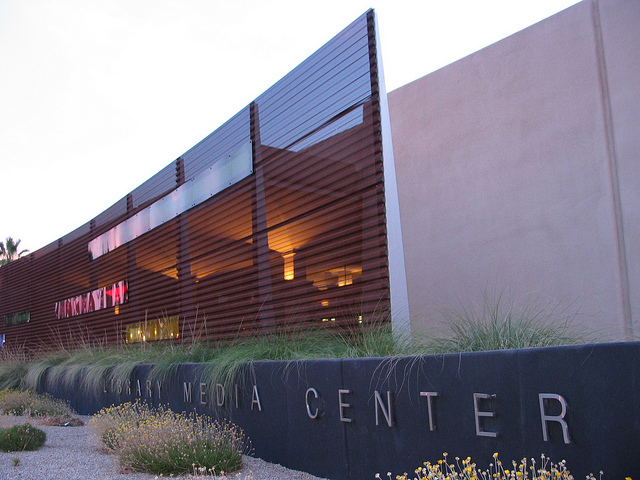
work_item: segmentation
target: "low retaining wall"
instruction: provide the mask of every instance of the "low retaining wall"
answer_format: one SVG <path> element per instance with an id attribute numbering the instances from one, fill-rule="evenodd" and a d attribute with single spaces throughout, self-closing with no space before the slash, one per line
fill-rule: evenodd
<path id="1" fill-rule="evenodd" d="M 468 353 L 395 359 L 376 358 L 308 361 L 291 364 L 284 362 L 256 362 L 239 383 L 229 388 L 203 383 L 197 363 L 180 365 L 171 378 L 158 383 L 147 380 L 150 366 L 140 366 L 129 382 L 106 384 L 100 395 L 86 395 L 75 389 L 53 388 L 42 388 L 57 397 L 67 399 L 80 414 L 93 414 L 102 407 L 140 398 L 154 405 L 168 404 L 175 410 L 194 411 L 232 420 L 246 431 L 257 457 L 335 480 L 372 480 L 375 474 L 411 472 L 425 461 L 437 461 L 445 450 L 451 459 L 471 456 L 478 466 L 486 469 L 495 451 L 505 463 L 527 456 L 539 461 L 541 452 L 555 461 L 565 459 L 576 479 L 604 470 L 604 479 L 640 477 L 640 342 Z"/>

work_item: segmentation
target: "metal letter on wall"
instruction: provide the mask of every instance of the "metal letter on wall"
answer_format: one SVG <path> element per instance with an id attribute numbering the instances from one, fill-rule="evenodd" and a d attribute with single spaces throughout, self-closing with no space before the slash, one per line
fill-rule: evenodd
<path id="1" fill-rule="evenodd" d="M 568 427 L 565 417 L 567 412 L 567 403 L 563 396 L 557 394 L 545 393 L 539 393 L 539 400 L 540 412 L 543 434 L 543 440 L 548 443 L 549 439 L 547 425 L 548 422 L 556 422 L 560 424 L 562 429 L 564 443 L 569 445 L 570 441 Z M 550 415 L 546 413 L 545 400 L 555 400 L 559 402 L 561 407 L 561 411 L 559 415 Z"/>

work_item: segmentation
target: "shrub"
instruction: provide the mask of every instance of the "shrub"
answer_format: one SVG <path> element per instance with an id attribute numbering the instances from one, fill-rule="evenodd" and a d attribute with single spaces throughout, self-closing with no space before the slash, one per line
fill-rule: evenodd
<path id="1" fill-rule="evenodd" d="M 3 429 L 0 429 L 0 450 L 5 452 L 18 451 L 32 451 L 41 447 L 46 442 L 46 436 L 45 432 L 28 424 L 18 425 Z"/>
<path id="2" fill-rule="evenodd" d="M 455 463 L 449 462 L 447 453 L 443 453 L 443 458 L 434 463 L 426 462 L 414 471 L 415 477 L 407 473 L 395 476 L 395 480 L 421 480 L 425 479 L 436 480 L 449 480 L 453 479 L 468 480 L 495 480 L 574 480 L 573 476 L 568 469 L 564 460 L 556 464 L 543 454 L 541 456 L 541 461 L 538 466 L 532 457 L 530 465 L 525 457 L 519 462 L 513 461 L 505 467 L 499 459 L 498 453 L 493 453 L 493 460 L 488 469 L 484 470 L 479 469 L 476 464 L 472 462 L 471 458 L 461 459 L 455 456 Z M 586 480 L 596 480 L 592 473 L 586 476 Z M 393 480 L 391 472 L 387 472 L 388 480 Z M 380 480 L 381 476 L 376 473 L 375 478 Z"/>
<path id="3" fill-rule="evenodd" d="M 124 404 L 103 409 L 93 418 L 91 423 L 105 448 L 119 455 L 121 465 L 127 469 L 155 474 L 172 475 L 188 473 L 198 470 L 221 472 L 233 471 L 240 468 L 242 452 L 246 450 L 244 436 L 241 430 L 232 424 L 214 421 L 204 416 L 175 413 L 167 408 L 151 409 L 144 404 L 138 402 Z"/>
<path id="4" fill-rule="evenodd" d="M 39 394 L 29 391 L 19 391 L 7 389 L 0 391 L 0 412 L 7 415 L 22 415 L 36 417 L 71 416 L 73 412 L 69 405 L 65 401 L 54 398 L 47 394 Z"/>

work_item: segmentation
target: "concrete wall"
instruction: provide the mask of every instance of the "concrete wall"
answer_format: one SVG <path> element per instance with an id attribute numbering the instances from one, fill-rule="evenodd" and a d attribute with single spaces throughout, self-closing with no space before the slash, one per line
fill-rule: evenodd
<path id="1" fill-rule="evenodd" d="M 640 70 L 640 3 L 636 0 L 587 0 L 497 43 L 388 94 L 397 173 L 412 330 L 425 329 L 437 322 L 441 310 L 483 303 L 485 293 L 498 295 L 505 290 L 516 303 L 556 306 L 578 314 L 574 319 L 609 340 L 638 338 L 640 298 L 640 84 L 637 77 Z"/>
<path id="2" fill-rule="evenodd" d="M 256 457 L 332 480 L 374 480 L 375 474 L 411 472 L 425 461 L 435 462 L 447 451 L 450 459 L 471 456 L 480 468 L 486 469 L 495 451 L 506 464 L 544 454 L 555 462 L 565 459 L 576 480 L 603 469 L 605 479 L 637 478 L 640 474 L 640 367 L 640 342 L 478 352 L 432 356 L 395 358 L 326 359 L 303 362 L 255 362 L 231 385 L 214 384 L 203 375 L 202 364 L 181 364 L 163 379 L 149 380 L 151 365 L 140 365 L 126 381 L 105 378 L 103 388 L 93 392 L 82 389 L 83 371 L 77 372 L 75 386 L 62 382 L 48 371 L 42 381 L 40 390 L 69 401 L 79 413 L 92 414 L 103 407 L 138 400 L 153 405 L 167 404 L 175 411 L 192 411 L 229 420 L 240 426 L 251 441 Z"/>

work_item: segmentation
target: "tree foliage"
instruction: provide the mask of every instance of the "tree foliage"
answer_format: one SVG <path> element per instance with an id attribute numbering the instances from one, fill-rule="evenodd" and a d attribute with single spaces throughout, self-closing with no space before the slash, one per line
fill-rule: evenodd
<path id="1" fill-rule="evenodd" d="M 24 249 L 20 252 L 19 247 L 21 241 L 19 238 L 16 242 L 12 237 L 7 237 L 4 242 L 0 241 L 0 266 L 5 265 L 10 262 L 19 258 L 24 254 L 30 250 Z"/>

